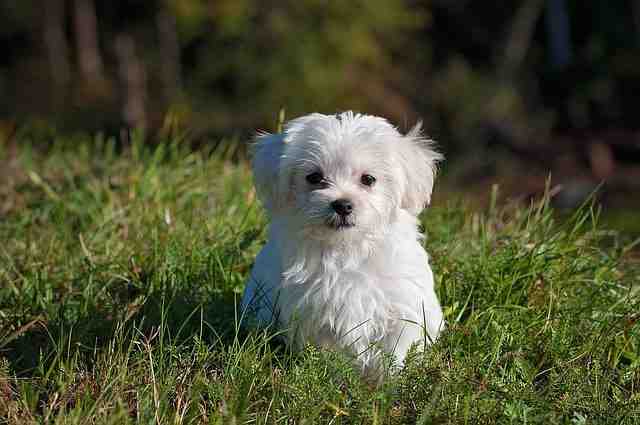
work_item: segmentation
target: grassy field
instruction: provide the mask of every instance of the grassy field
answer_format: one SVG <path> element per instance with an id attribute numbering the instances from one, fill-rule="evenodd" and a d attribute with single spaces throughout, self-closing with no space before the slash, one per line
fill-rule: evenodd
<path id="1" fill-rule="evenodd" d="M 33 149 L 26 138 L 13 148 L 0 145 L 0 423 L 154 423 L 158 424 L 207 423 L 373 423 L 568 423 L 640 423 L 640 278 L 629 240 L 597 226 L 597 214 L 588 206 L 560 223 L 544 202 L 528 207 L 510 205 L 471 213 L 460 203 L 436 204 L 423 215 L 440 297 L 449 327 L 431 351 L 411 356 L 405 368 L 390 375 L 380 388 L 364 383 L 341 354 L 310 348 L 293 353 L 267 333 L 240 328 L 236 306 L 253 259 L 265 239 L 265 219 L 255 199 L 247 163 L 227 160 L 238 155 L 226 144 L 214 151 L 192 151 L 174 142 L 150 148 L 134 141 L 128 149 L 117 149 L 111 141 L 80 139 L 53 142 L 47 149 Z"/>

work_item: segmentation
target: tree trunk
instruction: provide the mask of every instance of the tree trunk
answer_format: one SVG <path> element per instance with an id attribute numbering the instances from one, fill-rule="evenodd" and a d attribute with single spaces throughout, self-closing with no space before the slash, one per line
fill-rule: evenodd
<path id="1" fill-rule="evenodd" d="M 103 63 L 98 42 L 98 31 L 96 14 L 93 0 L 74 0 L 75 6 L 75 13 L 74 17 L 75 27 L 76 46 L 78 58 L 78 65 L 84 81 L 90 84 L 99 83 L 104 80 L 103 69 Z"/>
<path id="2" fill-rule="evenodd" d="M 147 125 L 146 100 L 147 96 L 146 89 L 146 73 L 145 66 L 138 56 L 134 39 L 129 34 L 121 34 L 116 37 L 115 49 L 119 64 L 119 76 L 124 93 L 123 118 L 127 125 L 131 127 L 145 129 Z"/>
<path id="3" fill-rule="evenodd" d="M 166 104 L 171 104 L 179 95 L 181 91 L 181 76 L 180 49 L 176 25 L 175 17 L 166 6 L 160 8 L 156 16 L 156 22 L 161 53 L 160 57 L 161 63 L 161 75 L 163 86 L 163 92 Z"/>
<path id="4" fill-rule="evenodd" d="M 48 0 L 43 3 L 43 23 L 44 29 L 43 33 L 46 52 L 54 90 L 53 96 L 56 102 L 62 97 L 66 90 L 71 78 L 71 67 L 69 61 L 69 48 L 67 39 L 65 33 L 65 9 L 64 0 Z"/>
<path id="5" fill-rule="evenodd" d="M 546 16 L 547 32 L 549 37 L 552 65 L 558 69 L 564 69 L 570 62 L 572 57 L 570 35 L 570 23 L 566 4 L 565 0 L 547 0 L 546 11 Z"/>
<path id="6" fill-rule="evenodd" d="M 504 56 L 500 69 L 501 73 L 507 81 L 511 81 L 514 77 L 523 62 L 530 45 L 533 34 L 535 28 L 535 24 L 542 12 L 544 4 L 544 0 L 526 0 L 519 8 L 513 20 L 505 48 Z"/>

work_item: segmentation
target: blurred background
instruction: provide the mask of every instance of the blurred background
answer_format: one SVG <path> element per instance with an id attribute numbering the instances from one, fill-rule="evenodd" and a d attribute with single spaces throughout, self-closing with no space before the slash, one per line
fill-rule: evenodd
<path id="1" fill-rule="evenodd" d="M 495 3 L 478 0 L 279 0 L 0 0 L 0 144 L 27 137 L 40 141 L 57 135 L 100 132 L 120 138 L 126 128 L 143 128 L 150 143 L 176 131 L 185 132 L 194 143 L 211 143 L 224 137 L 243 143 L 257 129 L 273 130 L 281 107 L 289 118 L 314 111 L 331 112 L 350 109 L 382 115 L 406 130 L 419 118 L 447 156 L 442 193 L 461 193 L 482 203 L 497 182 L 503 195 L 525 200 L 541 193 L 550 174 L 556 207 L 575 208 L 600 184 L 600 200 L 628 228 L 640 234 L 640 123 L 637 104 L 640 93 L 640 0 L 521 0 Z"/>

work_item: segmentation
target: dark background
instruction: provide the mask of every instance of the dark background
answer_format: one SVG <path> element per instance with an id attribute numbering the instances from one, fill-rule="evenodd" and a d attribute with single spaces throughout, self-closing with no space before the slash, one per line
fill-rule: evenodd
<path id="1" fill-rule="evenodd" d="M 635 211 L 640 185 L 640 135 L 637 103 L 640 95 L 640 1 L 521 0 L 512 2 L 390 0 L 335 1 L 317 0 L 101 0 L 0 0 L 0 144 L 27 138 L 37 141 L 78 132 L 100 132 L 121 137 L 123 128 L 144 127 L 150 143 L 175 132 L 187 133 L 194 143 L 214 143 L 222 138 L 235 138 L 241 144 L 256 129 L 273 130 L 279 110 L 284 107 L 288 118 L 314 111 L 329 112 L 351 109 L 385 116 L 404 129 L 422 118 L 429 134 L 437 140 L 449 159 L 444 171 L 448 188 L 484 198 L 491 184 L 500 182 L 504 195 L 525 198 L 541 194 L 549 174 L 557 186 L 555 201 L 559 207 L 575 207 L 603 181 L 600 193 L 604 205 Z"/>

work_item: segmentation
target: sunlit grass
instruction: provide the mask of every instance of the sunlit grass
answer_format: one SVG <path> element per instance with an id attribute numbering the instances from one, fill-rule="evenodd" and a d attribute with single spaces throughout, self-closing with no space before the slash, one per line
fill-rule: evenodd
<path id="1" fill-rule="evenodd" d="M 343 355 L 310 347 L 293 353 L 272 337 L 274 333 L 242 329 L 236 305 L 252 261 L 265 239 L 265 219 L 255 198 L 246 161 L 229 162 L 237 156 L 232 144 L 221 144 L 216 150 L 192 150 L 174 141 L 147 148 L 134 137 L 131 147 L 123 148 L 104 138 L 55 141 L 46 151 L 34 149 L 24 140 L 15 155 L 1 149 L 0 165 L 5 169 L 0 186 L 0 418 L 8 423 L 421 423 L 634 423 L 640 420 L 640 286 L 637 265 L 624 256 L 630 246 L 615 233 L 597 226 L 597 213 L 588 205 L 569 219 L 558 223 L 545 201 L 530 207 L 512 205 L 473 213 L 459 203 L 433 206 L 424 214 L 427 242 L 449 328 L 435 346 L 424 354 L 414 353 L 405 368 L 392 375 L 378 388 L 364 382 Z"/>

